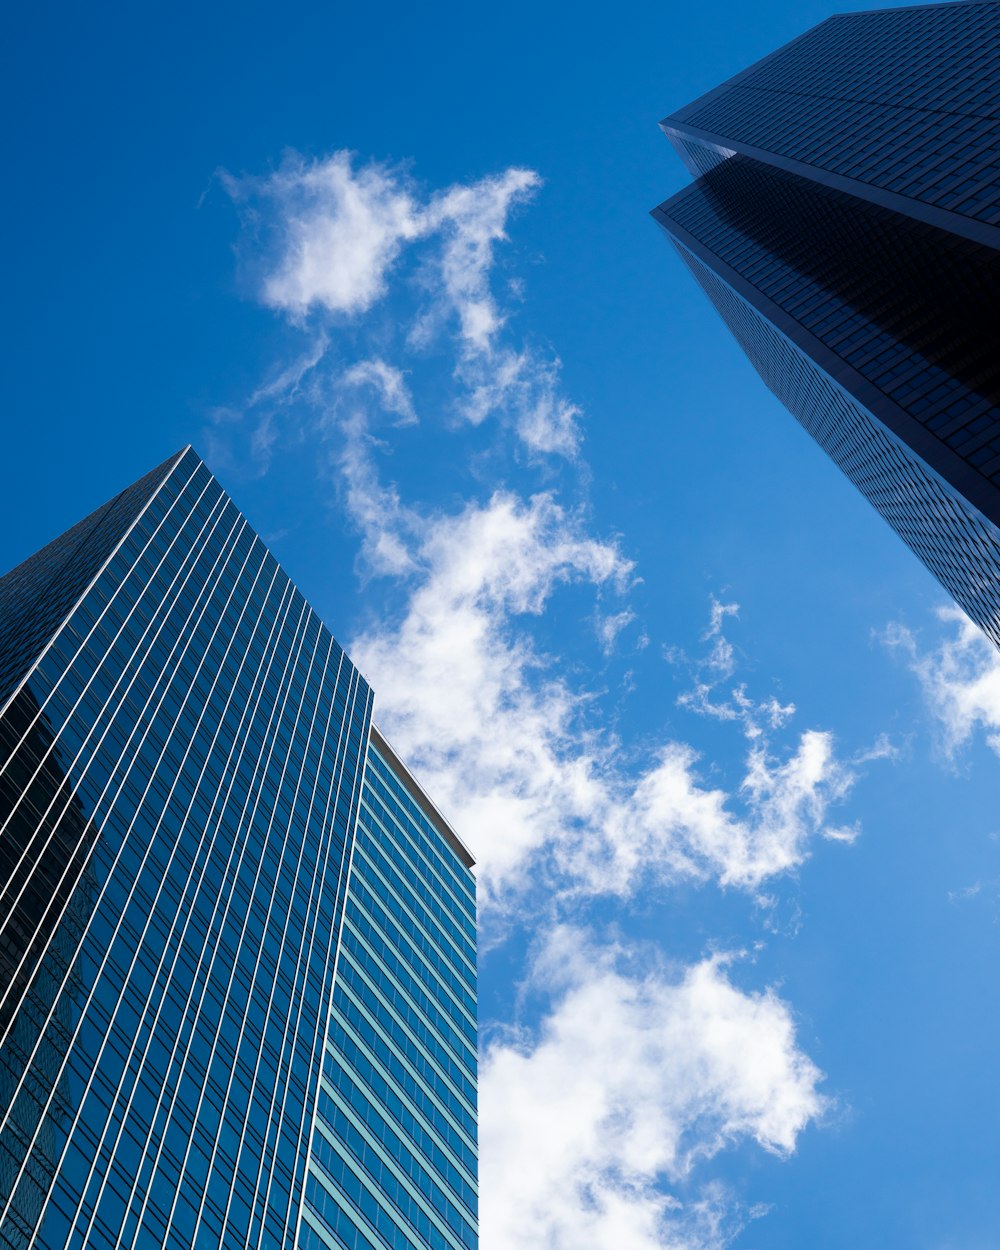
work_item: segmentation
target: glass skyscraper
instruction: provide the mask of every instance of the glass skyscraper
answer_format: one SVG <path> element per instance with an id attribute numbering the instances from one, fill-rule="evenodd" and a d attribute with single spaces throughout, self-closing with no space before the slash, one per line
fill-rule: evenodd
<path id="1" fill-rule="evenodd" d="M 372 691 L 196 454 L 187 448 L 0 579 L 0 1247 L 6 1250 L 89 1248 L 337 1247 L 476 1249 L 476 1065 L 475 894 L 469 853 L 371 722 Z"/>
<path id="2" fill-rule="evenodd" d="M 962 1 L 834 16 L 660 123 L 697 180 L 653 212 L 766 383 L 999 647 L 1000 643 L 1000 359 L 995 328 L 1000 307 L 1000 1 Z"/>

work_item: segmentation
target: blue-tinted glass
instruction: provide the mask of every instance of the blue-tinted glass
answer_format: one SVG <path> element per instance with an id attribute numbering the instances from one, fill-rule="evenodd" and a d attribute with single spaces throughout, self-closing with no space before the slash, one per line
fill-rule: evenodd
<path id="1" fill-rule="evenodd" d="M 997 175 L 1000 152 L 1000 113 L 996 110 L 1000 81 L 1000 5 L 994 0 L 969 1 L 834 16 L 663 122 L 663 126 L 695 173 L 703 173 L 705 158 L 693 149 L 703 141 L 737 149 L 760 159 L 795 163 L 798 172 L 841 179 L 901 197 L 896 207 L 921 215 L 923 205 L 997 231 L 993 246 L 1000 246 L 1000 186 Z"/>
<path id="2" fill-rule="evenodd" d="M 474 887 L 467 855 L 441 830 L 434 812 L 380 736 L 373 730 L 365 774 L 310 1163 L 310 1180 L 299 1240 L 300 1250 L 341 1246 L 475 1250 L 477 1238 L 475 1080 L 476 974 Z"/>
<path id="3" fill-rule="evenodd" d="M 1000 647 L 1000 531 L 911 451 L 767 319 L 689 252 L 683 256 L 768 386 L 775 393 L 972 618 Z"/>
<path id="4" fill-rule="evenodd" d="M 991 638 L 1000 646 L 1000 367 L 995 338 L 1000 296 L 1000 0 L 969 1 L 835 16 L 664 121 L 663 127 L 699 180 L 653 211 L 765 381 Z"/>
<path id="5" fill-rule="evenodd" d="M 0 730 L 0 1246 L 54 1249 L 89 1246 L 287 1246 L 293 1244 L 300 1213 L 357 809 L 372 697 L 367 685 L 201 462 L 189 450 L 132 488 L 0 581 L 0 626 L 10 640 Z"/>

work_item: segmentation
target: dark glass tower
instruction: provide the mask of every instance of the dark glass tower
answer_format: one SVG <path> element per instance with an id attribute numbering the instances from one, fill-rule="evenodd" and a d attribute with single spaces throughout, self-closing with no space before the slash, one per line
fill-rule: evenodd
<path id="1" fill-rule="evenodd" d="M 475 907 L 471 857 L 372 725 L 370 688 L 198 457 L 188 448 L 0 580 L 0 1242 L 1 1249 L 256 1247 L 475 1247 Z"/>
<path id="2" fill-rule="evenodd" d="M 697 181 L 653 212 L 767 384 L 992 639 L 1000 647 L 1000 354 L 995 327 L 1000 311 L 1000 0 L 963 0 L 953 3 L 835 16 L 660 123 Z"/>

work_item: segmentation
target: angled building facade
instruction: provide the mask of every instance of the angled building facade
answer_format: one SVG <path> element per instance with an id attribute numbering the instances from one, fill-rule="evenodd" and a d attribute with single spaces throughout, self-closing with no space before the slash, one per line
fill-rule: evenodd
<path id="1" fill-rule="evenodd" d="M 477 1245 L 476 1008 L 475 894 L 466 851 L 376 727 L 371 728 L 316 1116 L 300 1242 L 302 1250 L 430 1247 L 434 1250 L 475 1250 Z"/>
<path id="2" fill-rule="evenodd" d="M 1000 303 L 1000 1 L 963 1 L 835 16 L 660 123 L 696 180 L 653 212 L 765 382 L 996 644 L 1000 647 L 1000 361 L 994 328 Z"/>
<path id="3" fill-rule="evenodd" d="M 371 689 L 198 457 L 187 448 L 0 580 L 0 1248 L 11 1250 L 116 1247 L 436 1247 L 475 1250 L 475 908 L 470 856 L 371 723 Z"/>

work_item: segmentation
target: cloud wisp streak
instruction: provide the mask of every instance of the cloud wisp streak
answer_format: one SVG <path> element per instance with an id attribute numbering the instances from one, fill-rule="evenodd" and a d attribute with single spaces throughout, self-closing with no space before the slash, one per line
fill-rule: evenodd
<path id="1" fill-rule="evenodd" d="M 938 619 L 951 631 L 934 646 L 925 650 L 914 633 L 900 624 L 893 624 L 882 637 L 886 645 L 902 654 L 919 683 L 926 703 L 937 724 L 944 756 L 951 764 L 977 733 L 982 733 L 988 746 L 1000 756 L 1000 655 L 979 628 L 957 608 L 949 605 L 938 610 Z"/>
<path id="2" fill-rule="evenodd" d="M 453 346 L 454 414 L 476 425 L 493 415 L 508 423 L 529 453 L 574 456 L 579 445 L 579 409 L 561 393 L 559 359 L 525 343 L 516 346 L 499 341 L 508 318 L 493 293 L 490 278 L 497 246 L 505 242 L 508 218 L 536 192 L 542 180 L 533 171 L 517 168 L 433 194 L 423 194 L 403 168 L 373 161 L 357 166 L 352 153 L 339 151 L 322 160 L 307 161 L 294 154 L 266 178 L 222 177 L 223 184 L 242 212 L 246 226 L 245 261 L 260 301 L 302 327 L 322 322 L 341 326 L 369 312 L 388 296 L 392 279 L 407 257 L 417 266 L 408 281 L 417 298 L 406 331 L 406 348 L 420 353 L 444 338 Z"/>

